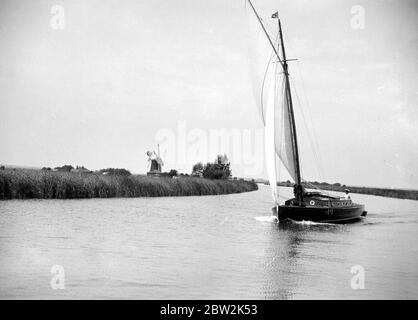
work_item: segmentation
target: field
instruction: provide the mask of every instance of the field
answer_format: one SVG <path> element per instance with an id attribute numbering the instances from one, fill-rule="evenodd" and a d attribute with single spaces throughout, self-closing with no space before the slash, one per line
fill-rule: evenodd
<path id="1" fill-rule="evenodd" d="M 152 177 L 140 175 L 121 176 L 113 175 L 104 175 L 92 173 L 82 173 L 60 172 L 26 169 L 8 169 L 0 171 L 0 200 L 15 199 L 64 199 L 87 198 L 134 197 L 188 196 L 229 194 L 258 190 L 257 184 L 251 181 L 237 180 L 213 180 L 195 177 L 180 177 L 176 178 L 162 177 Z"/>

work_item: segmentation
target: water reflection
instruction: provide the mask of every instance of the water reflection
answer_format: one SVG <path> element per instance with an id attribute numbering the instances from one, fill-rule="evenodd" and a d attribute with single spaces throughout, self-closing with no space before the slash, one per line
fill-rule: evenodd
<path id="1" fill-rule="evenodd" d="M 278 223 L 273 225 L 269 233 L 269 245 L 265 258 L 266 284 L 264 288 L 264 295 L 266 299 L 294 299 L 303 287 L 303 277 L 306 276 L 305 271 L 305 265 L 308 253 L 310 259 L 315 259 L 311 254 L 307 252 L 305 245 L 317 242 L 323 245 L 325 241 L 318 237 L 316 233 L 321 233 L 331 235 L 344 231 L 345 227 L 343 225 L 306 223 L 298 223 L 289 221 Z"/>

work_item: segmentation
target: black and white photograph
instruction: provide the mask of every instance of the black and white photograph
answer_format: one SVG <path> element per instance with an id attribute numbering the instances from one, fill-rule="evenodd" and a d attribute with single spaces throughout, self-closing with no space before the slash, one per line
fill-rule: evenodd
<path id="1" fill-rule="evenodd" d="M 0 0 L 0 300 L 157 300 L 153 316 L 192 318 L 204 315 L 241 315 L 263 319 L 261 302 L 287 300 L 418 300 L 418 0 L 43 0 Z"/>

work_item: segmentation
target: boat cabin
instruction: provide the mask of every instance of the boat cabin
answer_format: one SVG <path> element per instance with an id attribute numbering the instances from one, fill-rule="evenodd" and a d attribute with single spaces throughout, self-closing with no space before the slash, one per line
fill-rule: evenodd
<path id="1" fill-rule="evenodd" d="M 348 207 L 354 205 L 351 199 L 341 199 L 341 198 L 323 194 L 318 192 L 308 192 L 303 195 L 301 206 L 306 207 Z M 299 206 L 296 198 L 293 198 L 286 201 L 284 205 L 291 206 Z"/>

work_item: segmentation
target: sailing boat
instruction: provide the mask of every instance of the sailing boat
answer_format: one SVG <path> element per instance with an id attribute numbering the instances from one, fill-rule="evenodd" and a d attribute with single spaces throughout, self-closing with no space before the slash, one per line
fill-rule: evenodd
<path id="1" fill-rule="evenodd" d="M 261 99 L 262 103 L 261 109 L 263 121 L 265 126 L 265 143 L 266 161 L 269 180 L 275 205 L 272 210 L 280 221 L 288 219 L 299 221 L 309 221 L 333 223 L 344 223 L 359 219 L 367 214 L 362 204 L 355 204 L 352 200 L 329 195 L 319 191 L 307 192 L 303 186 L 302 181 L 295 119 L 289 77 L 288 61 L 286 55 L 280 18 L 277 11 L 271 17 L 278 20 L 279 38 L 277 48 L 267 31 L 263 22 L 252 3 L 248 1 L 272 49 L 274 55 L 269 64 L 264 77 Z M 294 198 L 285 201 L 284 205 L 279 204 L 277 181 L 277 159 L 278 157 L 294 181 Z"/>

